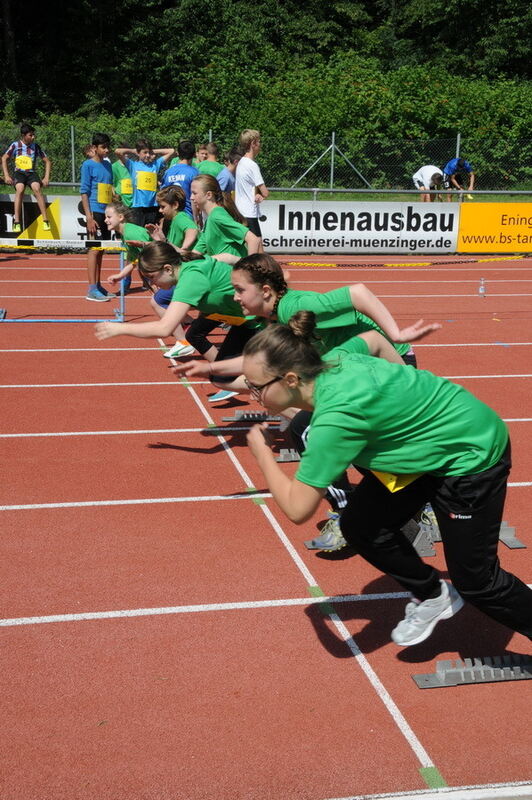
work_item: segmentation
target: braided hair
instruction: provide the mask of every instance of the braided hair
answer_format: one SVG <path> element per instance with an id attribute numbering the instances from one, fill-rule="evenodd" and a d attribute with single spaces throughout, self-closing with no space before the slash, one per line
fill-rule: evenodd
<path id="1" fill-rule="evenodd" d="M 278 262 L 271 256 L 264 253 L 252 254 L 241 259 L 233 266 L 233 270 L 240 270 L 246 272 L 250 281 L 258 286 L 268 285 L 272 288 L 276 295 L 275 301 L 272 311 L 272 315 L 276 315 L 278 306 L 281 299 L 289 289 L 285 279 L 284 274 Z"/>

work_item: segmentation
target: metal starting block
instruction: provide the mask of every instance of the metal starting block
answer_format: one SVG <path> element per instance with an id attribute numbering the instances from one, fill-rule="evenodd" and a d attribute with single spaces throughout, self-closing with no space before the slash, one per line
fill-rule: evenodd
<path id="1" fill-rule="evenodd" d="M 499 536 L 499 540 L 511 549 L 526 549 L 526 545 L 519 540 L 517 538 L 515 534 L 515 528 L 510 526 L 504 521 L 502 521 Z"/>
<path id="2" fill-rule="evenodd" d="M 294 449 L 281 449 L 279 455 L 274 459 L 278 462 L 288 463 L 289 462 L 297 462 L 301 460 L 300 454 Z"/>
<path id="3" fill-rule="evenodd" d="M 228 417 L 222 417 L 222 421 L 235 422 L 251 422 L 255 423 L 260 422 L 280 422 L 282 417 L 269 415 L 265 412 L 251 412 L 240 409 L 235 411 L 234 416 Z"/>
<path id="4" fill-rule="evenodd" d="M 420 674 L 412 676 L 419 688 L 440 688 L 468 684 L 532 679 L 532 656 L 517 654 L 507 654 L 502 656 L 475 658 L 466 658 L 463 662 L 459 660 L 454 661 L 448 660 L 436 662 L 436 672 L 432 674 Z"/>

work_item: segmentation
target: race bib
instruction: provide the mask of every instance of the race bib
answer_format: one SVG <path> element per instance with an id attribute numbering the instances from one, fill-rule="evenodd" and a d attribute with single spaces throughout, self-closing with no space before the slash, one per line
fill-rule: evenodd
<path id="1" fill-rule="evenodd" d="M 371 470 L 371 471 L 391 493 L 399 491 L 407 486 L 418 478 L 419 478 L 422 473 L 405 475 L 396 475 L 396 474 Z"/>
<path id="2" fill-rule="evenodd" d="M 120 194 L 124 195 L 133 194 L 133 186 L 131 178 L 125 178 L 120 180 Z"/>
<path id="3" fill-rule="evenodd" d="M 106 205 L 112 202 L 112 185 L 105 183 L 100 183 L 100 181 L 97 185 L 97 202 Z"/>
<path id="4" fill-rule="evenodd" d="M 143 171 L 139 171 L 137 174 L 137 187 L 139 190 L 152 191 L 156 191 L 157 187 L 157 177 L 156 173 L 152 172 Z"/>
<path id="5" fill-rule="evenodd" d="M 15 165 L 17 169 L 24 170 L 31 170 L 33 167 L 33 161 L 29 156 L 25 155 L 20 155 L 15 158 Z"/>

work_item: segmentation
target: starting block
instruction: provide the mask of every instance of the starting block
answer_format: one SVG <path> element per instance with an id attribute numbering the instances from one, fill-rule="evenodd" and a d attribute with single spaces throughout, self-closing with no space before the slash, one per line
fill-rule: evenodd
<path id="1" fill-rule="evenodd" d="M 526 549 L 526 545 L 519 540 L 517 538 L 515 534 L 515 528 L 510 526 L 504 521 L 502 521 L 499 536 L 499 540 L 511 549 Z"/>
<path id="2" fill-rule="evenodd" d="M 7 314 L 7 309 L 0 309 L 0 320 L 2 320 L 6 318 Z"/>
<path id="3" fill-rule="evenodd" d="M 234 416 L 228 417 L 222 417 L 222 421 L 227 422 L 251 422 L 255 423 L 260 422 L 281 422 L 281 416 L 274 416 L 270 415 L 265 412 L 255 412 L 245 411 L 241 409 L 235 410 Z"/>
<path id="4" fill-rule="evenodd" d="M 449 660 L 436 662 L 436 672 L 432 674 L 420 674 L 412 676 L 419 688 L 440 688 L 467 684 L 523 680 L 532 679 L 532 656 L 517 654 L 506 654 L 502 656 L 477 658 L 466 658 L 463 662 L 459 660 L 455 661 Z"/>
<path id="5" fill-rule="evenodd" d="M 301 460 L 300 454 L 294 449 L 281 449 L 279 455 L 275 458 L 276 462 L 281 462 L 285 463 L 292 462 L 297 462 Z"/>

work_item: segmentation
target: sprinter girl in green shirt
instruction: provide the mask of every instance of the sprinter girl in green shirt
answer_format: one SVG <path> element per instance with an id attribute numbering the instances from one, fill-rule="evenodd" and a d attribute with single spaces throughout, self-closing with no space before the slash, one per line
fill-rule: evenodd
<path id="1" fill-rule="evenodd" d="M 330 483 L 352 463 L 368 470 L 341 515 L 342 534 L 369 563 L 394 578 L 413 595 L 403 619 L 392 632 L 393 641 L 404 647 L 426 640 L 439 620 L 453 616 L 466 600 L 510 628 L 532 639 L 532 589 L 501 568 L 496 553 L 510 463 L 510 448 L 507 428 L 495 412 L 461 387 L 426 371 L 410 369 L 354 352 L 364 344 L 352 340 L 328 353 L 324 362 L 310 343 L 315 332 L 315 316 L 302 310 L 285 325 L 271 326 L 248 341 L 244 351 L 244 374 L 251 394 L 274 414 L 292 406 L 312 412 L 310 431 L 298 470 L 292 479 L 280 469 L 264 436 L 264 425 L 254 426 L 247 440 L 277 504 L 292 521 L 300 525 L 312 516 Z M 454 586 L 441 581 L 438 572 L 423 561 L 399 529 L 426 502 L 430 500 L 438 520 L 450 578 Z"/>

